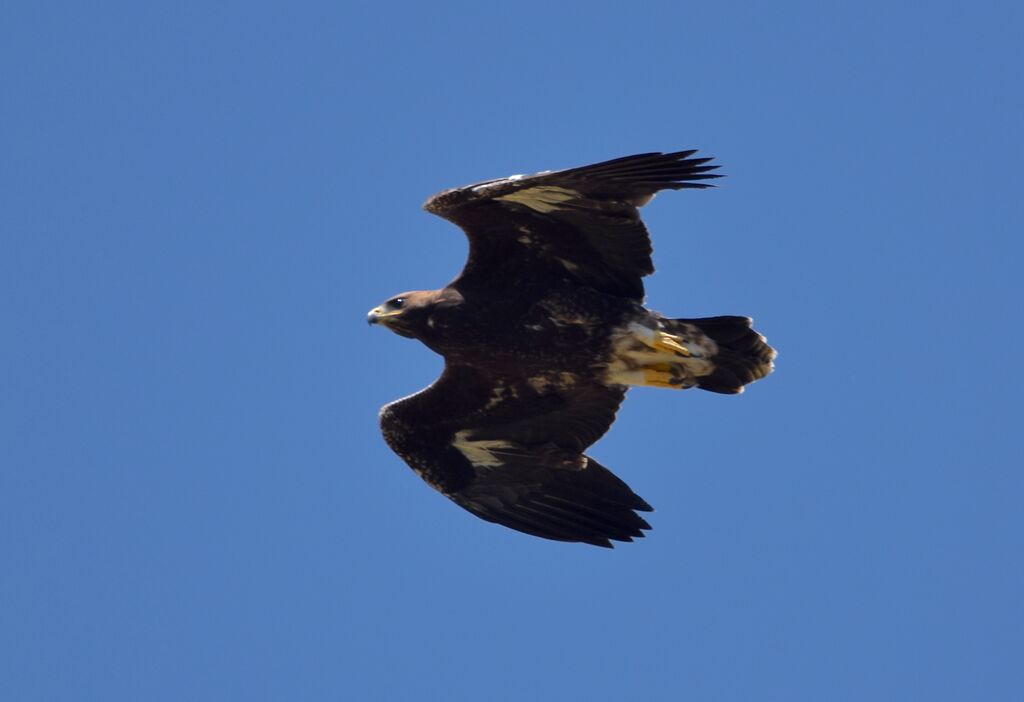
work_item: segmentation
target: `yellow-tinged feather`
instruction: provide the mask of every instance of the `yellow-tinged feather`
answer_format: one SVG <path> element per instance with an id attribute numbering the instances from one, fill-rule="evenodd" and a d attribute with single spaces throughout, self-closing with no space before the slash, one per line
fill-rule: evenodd
<path id="1" fill-rule="evenodd" d="M 671 352 L 677 353 L 684 356 L 691 356 L 690 351 L 673 337 L 665 332 L 659 332 L 651 346 L 655 350 Z"/>

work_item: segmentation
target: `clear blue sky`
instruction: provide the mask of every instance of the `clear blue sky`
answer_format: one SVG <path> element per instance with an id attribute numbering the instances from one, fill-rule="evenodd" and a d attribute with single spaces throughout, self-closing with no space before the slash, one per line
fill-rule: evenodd
<path id="1" fill-rule="evenodd" d="M 493 3 L 6 3 L 0 13 L 0 692 L 2 700 L 786 700 L 1024 700 L 1024 461 L 1021 454 L 1022 244 L 1022 11 L 1013 3 L 640 3 Z M 644 210 L 657 250 L 648 303 L 669 315 L 750 314 L 780 352 L 777 373 L 738 398 L 645 389 L 632 392 L 613 431 L 592 450 L 655 506 L 649 538 L 611 551 L 535 539 L 476 520 L 428 488 L 382 443 L 375 420 L 379 406 L 431 382 L 441 362 L 421 345 L 365 325 L 365 311 L 395 292 L 443 285 L 461 269 L 466 243 L 456 228 L 418 209 L 433 191 L 486 178 L 582 164 L 642 151 L 684 148 L 717 156 L 728 176 L 715 191 L 665 193 Z"/>

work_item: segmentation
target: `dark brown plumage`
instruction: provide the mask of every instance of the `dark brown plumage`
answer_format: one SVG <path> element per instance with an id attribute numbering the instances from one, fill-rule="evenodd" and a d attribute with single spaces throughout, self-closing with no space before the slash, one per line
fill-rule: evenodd
<path id="1" fill-rule="evenodd" d="M 643 308 L 643 277 L 653 272 L 650 241 L 638 211 L 660 189 L 705 188 L 716 167 L 684 151 L 637 155 L 573 169 L 489 181 L 439 193 L 427 201 L 424 208 L 461 226 L 470 241 L 469 259 L 460 275 L 442 290 L 404 293 L 371 310 L 369 319 L 407 337 L 416 338 L 446 358 L 445 372 L 431 387 L 382 408 L 381 425 L 386 441 L 426 482 L 478 517 L 541 537 L 609 546 L 611 540 L 630 541 L 651 527 L 635 512 L 651 510 L 627 485 L 583 452 L 608 430 L 629 386 L 694 387 L 731 394 L 770 372 L 775 353 L 744 317 L 669 319 Z"/>

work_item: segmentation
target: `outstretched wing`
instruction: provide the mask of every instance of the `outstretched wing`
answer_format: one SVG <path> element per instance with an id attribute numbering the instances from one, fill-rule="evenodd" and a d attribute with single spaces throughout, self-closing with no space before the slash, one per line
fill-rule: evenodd
<path id="1" fill-rule="evenodd" d="M 650 527 L 634 510 L 648 511 L 652 508 L 620 479 L 582 452 L 609 429 L 626 389 L 594 385 L 584 378 L 563 373 L 525 377 L 498 376 L 473 368 L 448 364 L 438 381 L 420 393 L 387 405 L 381 412 L 381 426 L 386 441 L 426 482 L 464 508 L 481 518 L 533 535 L 556 540 L 584 542 L 610 548 L 609 540 L 630 541 Z"/>
<path id="2" fill-rule="evenodd" d="M 644 297 L 642 278 L 653 272 L 650 240 L 638 210 L 660 190 L 711 187 L 703 181 L 720 176 L 710 173 L 718 166 L 706 165 L 710 158 L 693 158 L 694 150 L 669 153 L 646 153 L 582 167 L 488 181 L 438 193 L 425 203 L 424 208 L 457 224 L 466 232 L 470 245 L 469 259 L 463 271 L 452 284 L 457 287 L 512 285 L 544 275 L 570 279 L 608 294 L 637 299 Z"/>

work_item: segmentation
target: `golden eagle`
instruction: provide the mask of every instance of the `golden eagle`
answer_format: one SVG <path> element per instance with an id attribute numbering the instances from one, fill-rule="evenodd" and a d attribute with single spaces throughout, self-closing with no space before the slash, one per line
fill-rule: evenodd
<path id="1" fill-rule="evenodd" d="M 463 228 L 469 240 L 469 260 L 457 278 L 440 290 L 407 292 L 392 298 L 369 312 L 368 321 L 419 341 L 445 358 L 443 375 L 425 390 L 386 405 L 379 416 L 387 444 L 430 485 L 476 516 L 539 537 L 611 547 L 610 540 L 630 541 L 651 527 L 636 512 L 652 509 L 621 480 L 584 451 L 608 430 L 629 387 L 698 388 L 720 393 L 740 393 L 744 385 L 770 374 L 775 353 L 746 317 L 668 318 L 643 307 L 643 277 L 653 272 L 650 240 L 637 210 L 662 189 L 707 188 L 717 166 L 689 151 L 647 153 L 565 170 L 507 177 L 442 192 L 429 199 L 423 207 Z"/>

